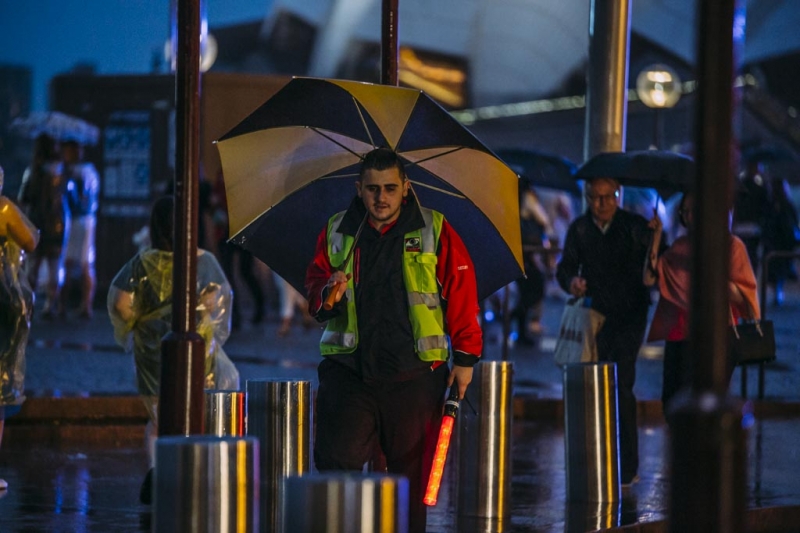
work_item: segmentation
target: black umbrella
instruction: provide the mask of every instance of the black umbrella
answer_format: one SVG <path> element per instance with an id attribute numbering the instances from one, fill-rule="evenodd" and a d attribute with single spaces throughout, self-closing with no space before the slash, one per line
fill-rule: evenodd
<path id="1" fill-rule="evenodd" d="M 790 151 L 780 147 L 759 145 L 751 147 L 742 151 L 742 159 L 746 162 L 759 162 L 770 163 L 797 162 L 797 159 Z"/>
<path id="2" fill-rule="evenodd" d="M 597 178 L 613 178 L 623 185 L 632 187 L 653 188 L 663 197 L 667 197 L 677 192 L 688 189 L 695 173 L 695 167 L 693 159 L 687 156 L 667 151 L 648 150 L 644 151 L 618 152 L 605 152 L 597 154 L 584 163 L 575 174 L 576 179 L 590 180 Z"/>
<path id="3" fill-rule="evenodd" d="M 742 151 L 742 159 L 745 164 L 762 163 L 768 167 L 770 176 L 774 178 L 786 179 L 791 184 L 800 184 L 800 161 L 791 150 L 780 147 L 765 145 L 758 146 L 753 146 Z"/>
<path id="4" fill-rule="evenodd" d="M 515 148 L 498 149 L 496 153 L 499 158 L 503 160 L 516 172 L 521 176 L 529 179 L 534 186 L 564 191 L 576 196 L 580 195 L 580 190 L 573 176 L 576 170 L 576 165 L 564 157 L 532 150 Z"/>

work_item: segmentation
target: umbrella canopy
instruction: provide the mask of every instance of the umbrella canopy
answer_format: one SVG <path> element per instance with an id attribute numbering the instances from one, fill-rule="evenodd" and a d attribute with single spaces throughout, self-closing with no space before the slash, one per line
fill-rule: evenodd
<path id="1" fill-rule="evenodd" d="M 795 185 L 800 184 L 800 160 L 795 156 L 793 152 L 780 146 L 760 145 L 747 148 L 742 151 L 742 159 L 745 164 L 762 163 L 769 169 L 768 175 L 772 178 L 785 179 L 791 184 Z"/>
<path id="2" fill-rule="evenodd" d="M 528 178 L 534 186 L 564 191 L 576 196 L 580 195 L 580 190 L 573 176 L 576 170 L 576 165 L 564 157 L 532 150 L 507 148 L 497 150 L 496 154 L 521 176 Z"/>
<path id="3" fill-rule="evenodd" d="M 589 180 L 596 178 L 613 178 L 619 181 L 622 185 L 634 187 L 653 188 L 663 197 L 667 197 L 677 192 L 688 189 L 694 176 L 695 168 L 693 159 L 687 156 L 668 151 L 646 150 L 644 151 L 618 152 L 605 152 L 597 154 L 584 163 L 575 174 L 575 178 Z"/>
<path id="4" fill-rule="evenodd" d="M 18 117 L 12 122 L 10 127 L 11 131 L 23 137 L 33 139 L 42 134 L 46 134 L 60 142 L 73 141 L 83 145 L 96 145 L 99 137 L 99 128 L 85 120 L 59 112 L 34 112 L 25 117 Z"/>
<path id="5" fill-rule="evenodd" d="M 354 183 L 362 156 L 376 147 L 390 147 L 406 162 L 406 171 L 421 205 L 441 211 L 463 239 L 473 259 L 481 299 L 523 274 L 518 203 L 518 179 L 514 172 L 428 96 L 417 90 L 347 81 L 306 78 L 295 78 L 217 142 L 222 164 L 232 241 L 249 250 L 295 287 L 303 291 L 305 271 L 312 259 L 317 235 L 334 213 L 346 209 L 355 194 Z"/>
<path id="6" fill-rule="evenodd" d="M 759 145 L 747 148 L 742 151 L 742 159 L 747 162 L 763 162 L 767 163 L 784 162 L 796 162 L 797 158 L 788 150 L 782 147 Z"/>

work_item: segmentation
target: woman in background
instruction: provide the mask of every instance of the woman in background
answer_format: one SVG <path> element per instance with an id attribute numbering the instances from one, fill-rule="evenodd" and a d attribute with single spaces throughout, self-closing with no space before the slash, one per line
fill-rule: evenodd
<path id="1" fill-rule="evenodd" d="M 659 258 L 658 254 L 661 232 L 661 221 L 656 215 L 649 223 L 655 235 L 644 271 L 644 283 L 649 286 L 657 284 L 660 296 L 650 327 L 647 341 L 665 340 L 662 398 L 662 405 L 666 414 L 671 400 L 678 391 L 691 383 L 692 356 L 688 348 L 688 311 L 690 307 L 690 268 L 691 236 L 693 232 L 693 196 L 687 193 L 682 199 L 678 211 L 679 221 L 687 230 L 687 234 L 680 237 Z M 757 284 L 745 245 L 739 237 L 730 234 L 730 272 L 728 281 L 731 324 L 740 318 L 760 319 L 760 309 L 757 294 Z M 728 375 L 729 380 L 734 368 L 730 367 Z"/>
<path id="2" fill-rule="evenodd" d="M 152 470 L 154 463 L 154 445 L 157 434 L 161 359 L 161 342 L 164 336 L 171 331 L 173 252 L 173 223 L 174 201 L 172 197 L 163 197 L 154 204 L 151 215 L 150 226 L 151 247 L 139 252 L 121 268 L 113 280 L 107 297 L 107 308 L 113 326 L 116 341 L 128 351 L 133 351 L 138 389 L 149 415 L 146 437 L 150 467 L 140 494 L 141 503 L 150 503 Z M 205 342 L 205 389 L 237 390 L 239 386 L 238 372 L 221 347 L 230 334 L 230 314 L 233 295 L 231 287 L 212 253 L 199 249 L 197 259 L 197 281 L 198 293 L 196 329 Z"/>
<path id="3" fill-rule="evenodd" d="M 40 242 L 33 255 L 29 278 L 32 288 L 36 291 L 39 272 L 43 260 L 47 263 L 48 277 L 45 302 L 42 317 L 50 320 L 62 311 L 60 297 L 63 275 L 65 248 L 70 228 L 70 214 L 66 194 L 67 181 L 62 172 L 63 167 L 55 139 L 45 134 L 41 134 L 36 138 L 31 165 L 24 172 L 18 199 L 20 204 L 32 222 L 41 232 Z"/>

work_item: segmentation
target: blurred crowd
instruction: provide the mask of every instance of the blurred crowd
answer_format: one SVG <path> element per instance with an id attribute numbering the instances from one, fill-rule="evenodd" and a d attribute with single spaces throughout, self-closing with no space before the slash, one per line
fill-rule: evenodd
<path id="1" fill-rule="evenodd" d="M 79 317 L 92 316 L 95 299 L 95 235 L 101 178 L 93 164 L 83 160 L 83 145 L 73 139 L 58 141 L 43 133 L 35 139 L 31 161 L 24 173 L 16 202 L 40 231 L 41 243 L 30 255 L 26 271 L 32 290 L 44 297 L 40 318 L 47 320 L 65 316 L 72 306 Z M 525 276 L 497 292 L 484 303 L 483 319 L 488 322 L 508 319 L 511 342 L 523 346 L 534 345 L 543 331 L 541 319 L 546 297 L 566 298 L 553 276 L 568 227 L 586 207 L 583 198 L 571 192 L 545 187 L 522 175 L 520 179 L 520 219 L 524 258 Z M 199 245 L 217 258 L 237 297 L 232 300 L 230 316 L 233 331 L 241 329 L 245 321 L 254 326 L 264 323 L 270 313 L 279 323 L 277 335 L 289 335 L 296 323 L 308 328 L 312 325 L 303 295 L 245 250 L 228 242 L 228 223 L 224 183 L 220 174 L 214 181 L 200 179 Z M 761 277 L 765 258 L 769 258 L 766 274 L 774 305 L 783 303 L 785 282 L 798 280 L 794 257 L 787 257 L 800 241 L 797 212 L 789 181 L 771 170 L 767 161 L 750 160 L 743 167 L 737 183 L 731 231 L 745 243 L 754 272 Z M 663 221 L 666 241 L 671 243 L 685 231 L 676 221 L 681 194 L 662 199 L 654 190 L 626 187 L 620 202 L 623 208 L 649 219 L 654 210 Z M 150 245 L 147 226 L 131 238 L 142 249 Z M 250 317 L 243 317 L 244 309 L 250 310 Z"/>
<path id="2" fill-rule="evenodd" d="M 542 187 L 523 176 L 520 180 L 520 212 L 525 268 L 525 277 L 497 292 L 484 303 L 484 321 L 490 322 L 503 320 L 503 308 L 507 309 L 509 325 L 509 344 L 525 347 L 537 344 L 537 337 L 544 333 L 553 335 L 557 332 L 544 332 L 541 320 L 544 303 L 548 297 L 562 300 L 567 297 L 555 281 L 555 267 L 559 260 L 568 227 L 585 208 L 581 197 L 559 190 Z M 745 243 L 752 268 L 761 282 L 768 284 L 772 305 L 783 305 L 785 297 L 784 283 L 798 280 L 796 260 L 792 255 L 800 243 L 800 231 L 794 182 L 771 168 L 768 161 L 752 160 L 744 163 L 734 190 L 734 202 L 731 218 L 731 232 Z M 620 200 L 620 206 L 649 220 L 655 213 L 662 221 L 666 242 L 671 243 L 686 233 L 686 228 L 679 223 L 679 210 L 683 194 L 675 194 L 663 199 L 654 189 L 625 187 Z"/>

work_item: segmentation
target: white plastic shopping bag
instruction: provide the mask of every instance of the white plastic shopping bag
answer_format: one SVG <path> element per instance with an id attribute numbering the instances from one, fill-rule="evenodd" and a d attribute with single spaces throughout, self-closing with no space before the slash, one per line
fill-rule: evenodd
<path id="1" fill-rule="evenodd" d="M 586 362 L 596 362 L 598 358 L 596 336 L 605 321 L 605 315 L 590 308 L 590 300 L 583 298 L 571 298 L 566 303 L 562 314 L 558 337 L 555 349 L 554 360 L 557 365 Z"/>

